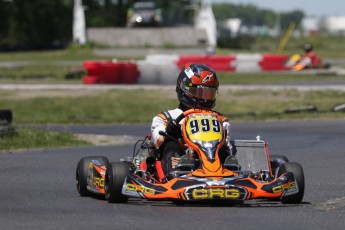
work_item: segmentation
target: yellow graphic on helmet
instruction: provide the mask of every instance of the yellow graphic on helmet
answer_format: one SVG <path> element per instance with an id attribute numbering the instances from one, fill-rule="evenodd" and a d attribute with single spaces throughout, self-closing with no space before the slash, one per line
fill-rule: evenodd
<path id="1" fill-rule="evenodd" d="M 221 141 L 223 137 L 223 128 L 220 121 L 217 119 L 215 115 L 211 114 L 194 114 L 190 116 L 189 117 L 186 123 L 186 133 L 188 134 L 188 138 L 192 141 L 202 141 L 209 142 L 218 140 Z"/>

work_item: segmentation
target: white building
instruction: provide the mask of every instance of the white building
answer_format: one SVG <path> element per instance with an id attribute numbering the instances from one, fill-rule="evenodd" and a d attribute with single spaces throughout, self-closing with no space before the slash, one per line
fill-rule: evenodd
<path id="1" fill-rule="evenodd" d="M 319 25 L 329 33 L 333 35 L 345 35 L 345 16 L 335 16 L 331 17 L 328 17 L 321 20 L 321 25 Z"/>
<path id="2" fill-rule="evenodd" d="M 332 35 L 345 35 L 345 16 L 334 16 L 332 17 L 319 18 L 313 17 L 307 17 L 302 20 L 302 26 L 304 31 L 304 35 L 307 36 L 311 36 L 316 34 L 322 31 L 322 33 L 326 33 Z"/>

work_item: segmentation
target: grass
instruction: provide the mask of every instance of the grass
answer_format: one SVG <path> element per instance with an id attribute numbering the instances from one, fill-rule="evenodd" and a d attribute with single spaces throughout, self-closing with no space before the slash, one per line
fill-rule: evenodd
<path id="1" fill-rule="evenodd" d="M 63 84 L 82 84 L 82 77 L 86 75 L 85 71 L 81 67 L 75 66 L 47 65 L 43 66 L 38 65 L 30 65 L 16 68 L 0 68 L 0 83 L 7 84 L 5 83 L 18 84 Z M 218 75 L 221 85 L 226 84 L 236 84 L 234 85 L 243 84 L 275 84 L 298 83 L 306 83 L 311 84 L 315 82 L 335 81 L 341 81 L 345 79 L 345 75 L 318 74 L 320 75 L 292 72 L 271 72 L 251 73 L 219 72 Z"/>
<path id="2" fill-rule="evenodd" d="M 174 108 L 177 104 L 176 94 L 173 90 L 136 90 L 82 91 L 57 90 L 53 91 L 0 91 L 0 107 L 11 109 L 14 115 L 13 126 L 20 126 L 27 124 L 70 124 L 127 123 L 150 123 L 154 115 L 164 110 Z M 332 112 L 331 110 L 334 105 L 345 103 L 345 92 L 329 91 L 308 91 L 286 90 L 277 91 L 257 90 L 221 90 L 218 96 L 216 109 L 229 117 L 232 122 L 237 121 L 296 119 L 322 119 L 326 118 L 345 119 L 345 112 Z M 0 138 L 0 152 L 5 152 L 20 149 L 45 148 L 68 146 L 83 146 L 92 144 L 77 139 L 73 134 L 62 132 L 50 132 L 38 129 L 26 128 L 17 128 L 17 134 L 13 136 Z M 290 113 L 284 111 L 293 108 L 305 107 L 314 106 L 318 111 L 305 111 Z"/>
<path id="3" fill-rule="evenodd" d="M 319 75 L 302 73 L 288 72 L 272 72 L 250 73 L 227 73 L 223 72 L 218 74 L 220 83 L 220 85 L 225 85 L 229 84 L 234 85 L 240 85 L 263 84 L 289 84 L 295 83 L 293 84 L 304 83 L 310 85 L 314 83 L 345 81 L 345 75 L 334 75 L 327 74 Z"/>
<path id="4" fill-rule="evenodd" d="M 16 134 L 9 136 L 5 136 L 0 138 L 0 151 L 11 151 L 21 149 L 42 148 L 46 148 L 66 146 L 82 146 L 91 145 L 90 143 L 83 141 L 78 140 L 73 134 L 65 132 L 50 132 L 39 129 L 29 128 L 16 128 Z"/>
<path id="5" fill-rule="evenodd" d="M 0 68 L 0 83 L 14 83 L 12 84 L 21 83 L 44 83 L 48 84 L 52 83 L 56 84 L 57 83 L 80 83 L 82 78 L 85 74 L 85 70 L 81 67 L 74 66 L 54 65 L 39 65 L 33 64 L 35 65 L 26 65 L 19 67 L 4 68 Z"/>
<path id="6" fill-rule="evenodd" d="M 50 91 L 28 92 L 25 96 L 23 91 L 0 91 L 1 103 L 1 107 L 13 110 L 15 124 L 40 124 L 53 123 L 57 124 L 112 123 L 151 123 L 152 117 L 161 111 L 173 108 L 177 106 L 176 94 L 173 89 L 169 90 L 131 90 L 89 91 L 83 92 L 58 90 L 54 92 Z M 345 92 L 329 91 L 308 91 L 286 90 L 277 91 L 257 90 L 221 90 L 217 101 L 216 110 L 228 115 L 235 120 L 295 119 L 340 118 L 344 118 L 345 114 L 331 112 L 332 107 L 336 105 L 345 103 Z M 315 113 L 309 113 L 287 114 L 283 111 L 295 107 L 308 106 L 311 105 L 316 106 L 319 112 Z"/>
<path id="7" fill-rule="evenodd" d="M 13 126 L 20 126 L 27 124 L 70 124 L 129 123 L 150 123 L 154 115 L 164 110 L 174 108 L 177 104 L 176 93 L 172 90 L 136 90 L 82 91 L 57 90 L 53 91 L 0 91 L 0 107 L 11 109 L 14 115 Z M 333 106 L 345 103 L 345 92 L 329 91 L 308 91 L 286 90 L 275 91 L 259 90 L 224 90 L 220 91 L 215 109 L 228 116 L 232 122 L 237 121 L 296 119 L 321 119 L 328 118 L 345 119 L 345 112 L 332 112 Z M 46 148 L 65 146 L 84 146 L 91 144 L 78 140 L 73 134 L 62 132 L 50 132 L 38 129 L 26 128 L 17 128 L 17 136 L 0 138 L 0 151 L 11 151 L 17 149 Z M 317 111 L 305 111 L 290 113 L 284 111 L 293 108 L 302 108 L 313 105 Z"/>
<path id="8" fill-rule="evenodd" d="M 101 57 L 94 54 L 92 47 L 86 46 L 72 46 L 67 49 L 56 50 L 38 51 L 14 52 L 0 52 L 0 61 L 8 62 L 9 61 L 33 61 L 38 63 L 44 61 L 42 62 L 59 61 L 76 61 L 88 59 L 93 59 L 97 60 L 101 58 Z"/>

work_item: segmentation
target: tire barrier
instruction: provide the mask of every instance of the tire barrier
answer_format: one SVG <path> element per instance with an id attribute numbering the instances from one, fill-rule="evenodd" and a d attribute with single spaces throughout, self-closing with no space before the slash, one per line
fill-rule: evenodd
<path id="1" fill-rule="evenodd" d="M 285 70 L 285 63 L 288 59 L 288 55 L 280 55 L 268 54 L 264 55 L 258 54 L 237 54 L 232 56 L 228 55 L 185 55 L 180 57 L 176 63 L 180 70 L 186 63 L 198 63 L 205 64 L 209 66 L 213 69 L 218 72 L 230 72 L 234 71 L 239 72 L 251 72 L 270 71 L 274 71 Z"/>
<path id="2" fill-rule="evenodd" d="M 112 63 L 113 62 L 109 62 L 107 63 L 103 63 L 101 64 L 100 73 L 100 83 L 103 84 L 117 84 L 122 83 L 121 74 L 121 66 L 122 68 L 121 63 L 116 63 L 118 62 Z"/>
<path id="3" fill-rule="evenodd" d="M 187 55 L 179 56 L 175 54 L 152 54 L 146 56 L 145 60 L 141 60 L 134 62 L 130 62 L 106 61 L 102 60 L 98 61 L 94 61 L 90 60 L 84 61 L 83 66 L 86 69 L 87 75 L 83 77 L 83 83 L 86 84 L 147 84 L 175 84 L 177 75 L 183 66 L 188 63 L 198 63 L 208 65 L 217 72 L 250 72 L 273 71 L 281 71 L 286 70 L 285 63 L 288 59 L 288 55 L 262 54 L 247 54 L 225 55 Z"/>
<path id="4" fill-rule="evenodd" d="M 289 57 L 288 55 L 280 55 L 270 54 L 266 54 L 262 56 L 262 58 L 259 63 L 260 66 L 262 71 L 282 71 L 287 70 L 285 66 L 285 63 L 288 61 Z"/>
<path id="5" fill-rule="evenodd" d="M 258 54 L 237 54 L 236 57 L 236 62 L 234 63 L 236 72 L 259 72 L 261 71 L 260 67 L 259 62 L 262 58 L 262 55 Z"/>
<path id="6" fill-rule="evenodd" d="M 100 65 L 101 61 L 93 60 L 86 60 L 88 61 L 84 61 L 83 64 L 84 69 L 86 69 L 88 76 L 99 76 L 100 74 Z"/>
<path id="7" fill-rule="evenodd" d="M 83 66 L 86 70 L 87 74 L 88 75 L 83 77 L 83 83 L 86 84 L 134 84 L 138 83 L 139 75 L 139 71 L 136 63 L 132 62 L 95 61 L 84 61 Z"/>
<path id="8" fill-rule="evenodd" d="M 171 55 L 149 55 L 142 61 L 138 61 L 137 64 L 140 73 L 139 84 L 175 84 L 177 76 L 180 70 L 176 64 L 177 60 L 180 59 L 178 55 L 173 54 Z"/>
<path id="9" fill-rule="evenodd" d="M 187 55 L 185 56 L 181 56 L 177 63 L 178 68 L 181 69 L 185 64 L 192 63 L 198 63 L 207 65 L 211 68 L 216 71 L 222 71 L 226 72 L 230 71 L 235 71 L 235 68 L 234 63 L 236 59 L 236 57 L 235 56 L 221 55 Z"/>
<path id="10" fill-rule="evenodd" d="M 209 65 L 208 56 L 204 55 L 183 55 L 185 56 L 180 56 L 177 62 L 176 63 L 179 69 L 183 69 L 181 68 L 186 64 L 193 63 L 197 63 L 202 64 Z"/>
<path id="11" fill-rule="evenodd" d="M 235 62 L 237 58 L 238 57 L 233 56 L 223 55 L 210 55 L 212 56 L 208 56 L 208 58 L 209 66 L 216 71 L 226 72 L 230 72 L 235 71 Z"/>
<path id="12" fill-rule="evenodd" d="M 99 80 L 99 76 L 85 76 L 82 78 L 83 84 L 96 84 L 100 83 Z"/>

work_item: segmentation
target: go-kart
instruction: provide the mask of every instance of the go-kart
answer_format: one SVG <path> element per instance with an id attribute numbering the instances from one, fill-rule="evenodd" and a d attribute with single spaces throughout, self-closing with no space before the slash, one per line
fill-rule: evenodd
<path id="1" fill-rule="evenodd" d="M 275 201 L 279 200 L 283 203 L 300 203 L 304 195 L 304 173 L 300 164 L 291 162 L 283 155 L 269 155 L 267 143 L 258 137 L 254 140 L 232 140 L 233 152 L 225 161 L 221 163 L 218 153 L 225 141 L 226 134 L 221 123 L 218 113 L 212 111 L 198 110 L 188 110 L 176 119 L 176 124 L 181 124 L 182 137 L 179 141 L 164 132 L 159 132 L 166 137 L 179 142 L 185 152 L 174 171 L 164 175 L 161 164 L 161 153 L 152 146 L 149 134 L 144 140 L 140 140 L 135 146 L 133 156 L 122 159 L 118 162 L 111 162 L 104 156 L 84 157 L 79 161 L 76 171 L 76 181 L 77 189 L 81 196 L 88 196 L 94 194 L 102 195 L 111 203 L 126 203 L 130 197 L 152 200 L 170 200 L 178 204 L 186 202 L 215 202 L 224 201 L 236 203 L 254 199 L 262 199 Z M 140 147 L 136 147 L 140 143 Z"/>
<path id="2" fill-rule="evenodd" d="M 298 54 L 293 54 L 290 59 L 285 63 L 285 67 L 287 70 L 298 71 L 310 69 L 317 69 L 315 70 L 322 69 L 328 69 L 332 66 L 330 64 L 326 63 L 322 63 L 321 59 L 319 58 L 317 59 L 316 64 L 312 64 L 309 58 L 303 58 L 302 55 Z"/>

